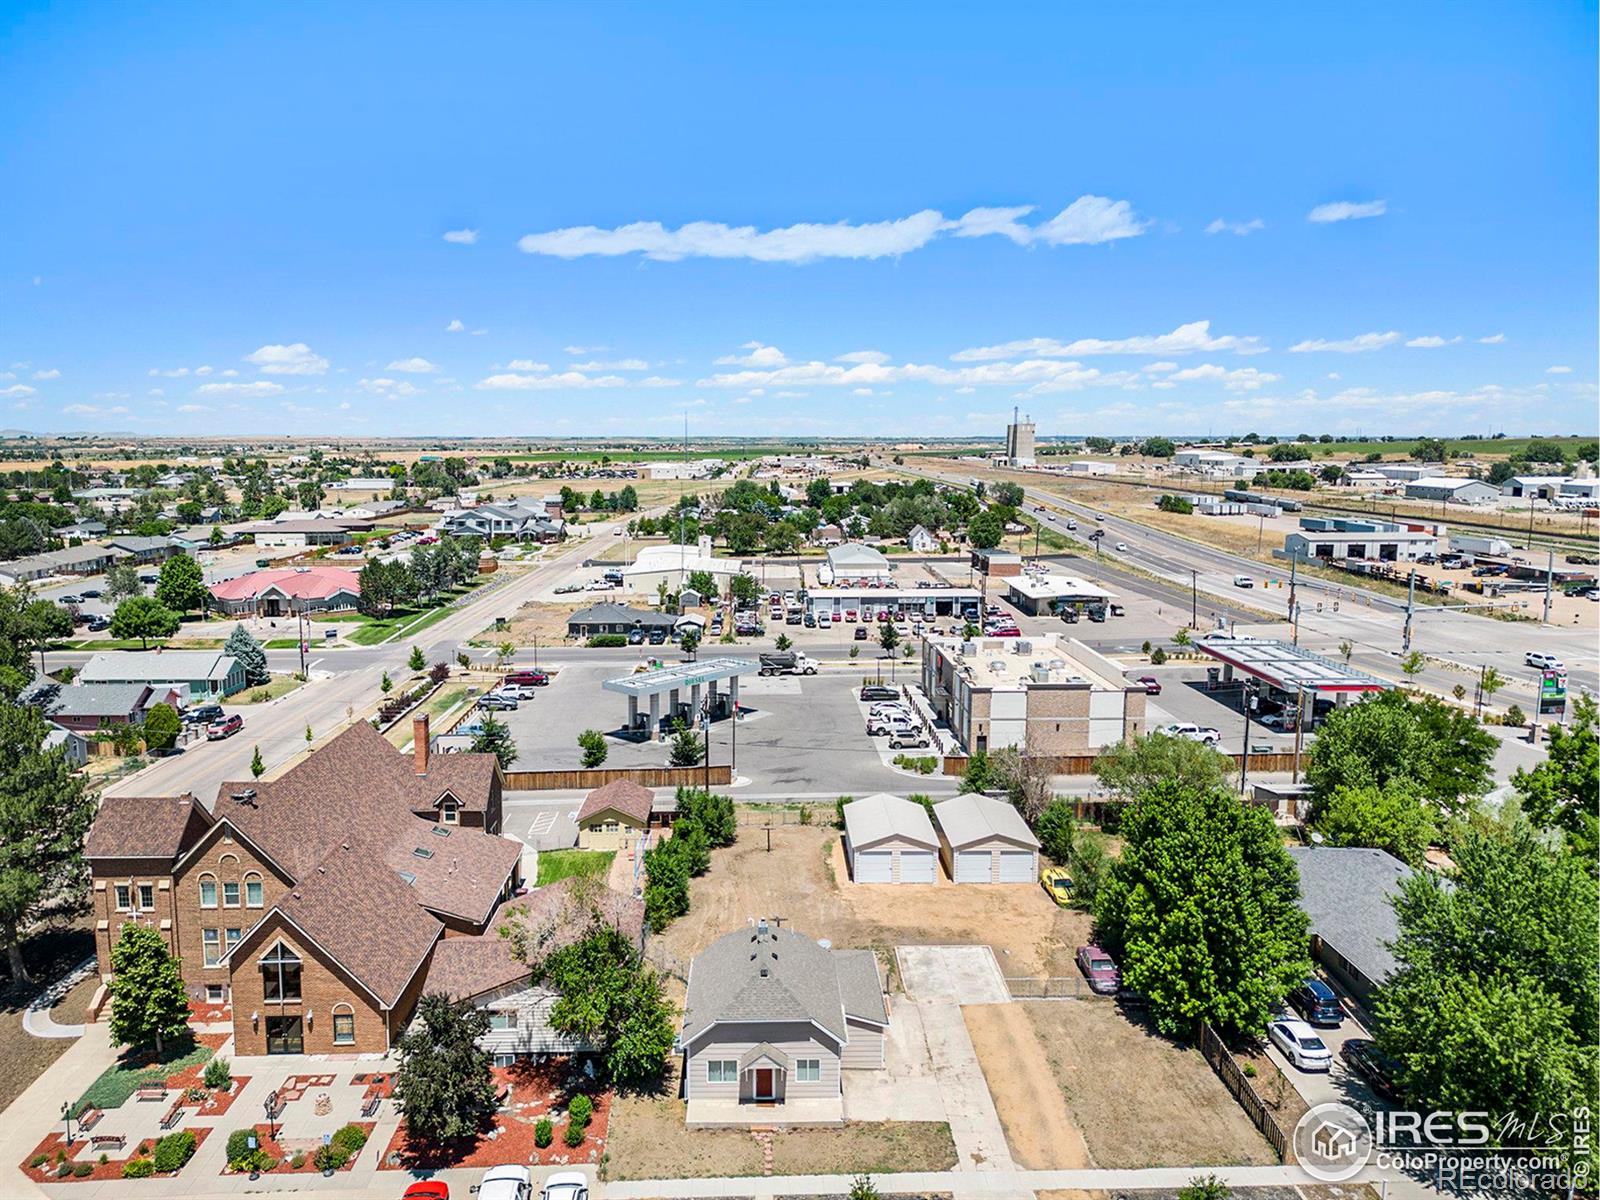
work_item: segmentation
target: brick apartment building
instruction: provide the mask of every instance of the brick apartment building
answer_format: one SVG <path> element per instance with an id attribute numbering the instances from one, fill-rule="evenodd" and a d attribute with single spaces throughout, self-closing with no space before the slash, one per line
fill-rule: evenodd
<path id="1" fill-rule="evenodd" d="M 491 926 L 498 908 L 520 887 L 520 843 L 500 836 L 502 776 L 493 754 L 430 755 L 426 718 L 416 721 L 414 754 L 401 755 L 366 722 L 357 723 L 275 781 L 223 785 L 210 812 L 193 797 L 106 797 L 88 840 L 100 973 L 110 976 L 110 951 L 124 922 L 137 921 L 158 927 L 179 962 L 192 1000 L 231 1004 L 237 1054 L 384 1052 L 404 1029 L 427 982 L 434 951 L 444 937 L 497 937 Z"/>

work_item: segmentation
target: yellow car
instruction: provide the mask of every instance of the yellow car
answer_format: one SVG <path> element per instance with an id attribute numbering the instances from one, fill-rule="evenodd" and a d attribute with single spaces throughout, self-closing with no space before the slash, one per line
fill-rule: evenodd
<path id="1" fill-rule="evenodd" d="M 1072 882 L 1066 869 L 1061 867 L 1046 867 L 1040 873 L 1040 882 L 1047 894 L 1058 906 L 1067 907 L 1072 901 Z"/>

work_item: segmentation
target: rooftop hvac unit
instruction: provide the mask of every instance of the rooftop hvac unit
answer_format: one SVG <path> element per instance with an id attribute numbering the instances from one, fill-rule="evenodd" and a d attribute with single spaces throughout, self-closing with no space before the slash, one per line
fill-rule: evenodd
<path id="1" fill-rule="evenodd" d="M 1003 674 L 1006 668 L 1003 660 L 997 659 L 992 659 L 989 664 L 990 670 L 998 674 Z"/>
<path id="2" fill-rule="evenodd" d="M 977 651 L 977 645 L 976 641 L 966 640 L 961 642 L 961 653 L 964 655 L 975 655 Z"/>
<path id="3" fill-rule="evenodd" d="M 1015 643 L 1013 652 L 1019 655 L 1026 655 L 1031 653 L 1032 648 L 1031 641 L 1018 639 Z"/>
<path id="4" fill-rule="evenodd" d="M 1032 677 L 1035 682 L 1045 683 L 1050 680 L 1051 673 L 1049 668 L 1043 663 L 1034 663 L 1032 667 Z"/>
<path id="5" fill-rule="evenodd" d="M 1049 665 L 1052 670 L 1065 670 L 1067 665 L 1066 660 L 1059 658 L 1051 659 Z"/>

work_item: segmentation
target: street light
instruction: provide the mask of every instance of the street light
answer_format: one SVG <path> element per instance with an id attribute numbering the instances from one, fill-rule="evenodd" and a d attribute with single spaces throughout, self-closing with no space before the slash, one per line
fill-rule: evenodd
<path id="1" fill-rule="evenodd" d="M 73 1141 L 72 1132 L 72 1128 L 73 1116 L 71 1102 L 63 1102 L 61 1108 L 61 1112 L 66 1124 L 66 1144 L 69 1149 Z"/>

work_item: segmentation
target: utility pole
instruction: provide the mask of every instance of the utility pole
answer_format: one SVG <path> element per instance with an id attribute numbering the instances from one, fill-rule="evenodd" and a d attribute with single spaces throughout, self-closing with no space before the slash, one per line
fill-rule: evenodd
<path id="1" fill-rule="evenodd" d="M 1550 619 L 1554 585 L 1553 566 L 1553 549 L 1547 551 L 1547 585 L 1543 611 L 1543 624 L 1550 624 Z"/>
<path id="2" fill-rule="evenodd" d="M 1291 574 L 1288 606 L 1292 627 L 1292 644 L 1298 646 L 1298 611 L 1296 594 L 1298 555 L 1291 553 Z"/>
<path id="3" fill-rule="evenodd" d="M 1191 569 L 1191 603 L 1192 607 L 1191 620 L 1191 629 L 1198 630 L 1197 585 L 1198 569 Z"/>
<path id="4" fill-rule="evenodd" d="M 1241 688 L 1241 708 L 1243 716 L 1243 738 L 1241 747 L 1240 766 L 1240 781 L 1239 790 L 1242 796 L 1246 788 L 1249 753 L 1249 732 L 1250 724 L 1248 700 L 1245 691 Z"/>
<path id="5" fill-rule="evenodd" d="M 1414 599 L 1415 587 L 1415 571 L 1413 568 L 1408 577 L 1408 593 L 1403 631 L 1403 640 L 1402 651 L 1408 654 L 1411 648 L 1412 624 L 1415 605 Z"/>
<path id="6" fill-rule="evenodd" d="M 1305 720 L 1304 705 L 1304 685 L 1297 685 L 1296 696 L 1296 715 L 1294 761 L 1292 782 L 1298 783 L 1303 745 L 1303 732 Z"/>

